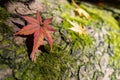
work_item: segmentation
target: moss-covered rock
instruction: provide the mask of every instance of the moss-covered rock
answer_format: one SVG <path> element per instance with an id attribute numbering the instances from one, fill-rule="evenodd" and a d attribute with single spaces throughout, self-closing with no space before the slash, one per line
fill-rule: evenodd
<path id="1" fill-rule="evenodd" d="M 118 69 L 120 65 L 119 62 L 120 55 L 119 54 L 120 50 L 119 49 L 119 39 L 120 41 L 119 34 L 119 30 L 120 32 L 119 25 L 120 23 L 114 18 L 113 14 L 114 16 L 115 11 L 108 11 L 105 9 L 100 8 L 92 4 L 83 2 L 80 5 L 80 7 L 87 11 L 90 15 L 90 19 L 87 19 L 83 17 L 76 16 L 75 11 L 74 13 L 75 8 L 74 6 L 65 0 L 41 0 L 38 1 L 43 4 L 45 9 L 41 11 L 42 15 L 43 18 L 47 18 L 52 16 L 53 14 L 53 19 L 52 23 L 53 27 L 57 30 L 56 32 L 52 34 L 54 42 L 53 45 L 53 49 L 51 53 L 49 51 L 49 45 L 47 44 L 43 45 L 40 49 L 36 55 L 36 62 L 32 62 L 29 58 L 29 45 L 28 47 L 24 38 L 23 40 L 23 44 L 17 44 L 14 39 L 13 32 L 14 32 L 12 27 L 17 27 L 15 26 L 10 27 L 9 25 L 4 22 L 9 16 L 8 16 L 9 15 L 4 8 L 0 8 L 3 12 L 0 11 L 2 19 L 0 19 L 0 65 L 5 66 L 8 68 L 12 69 L 12 75 L 6 74 L 3 76 L 7 77 L 3 79 L 8 80 L 17 80 L 15 79 L 22 80 L 72 80 L 70 79 L 78 80 L 87 79 L 91 80 L 104 79 L 104 80 L 111 79 L 115 80 L 118 79 L 119 69 Z M 86 34 L 80 35 L 78 33 L 68 29 L 72 27 L 72 25 L 66 20 L 70 20 L 82 25 L 86 31 Z M 31 13 L 31 17 L 35 15 Z M 118 17 L 120 14 L 116 13 Z M 10 16 L 11 17 L 15 18 L 15 16 Z M 1 68 L 3 69 L 3 67 L 0 67 Z"/>

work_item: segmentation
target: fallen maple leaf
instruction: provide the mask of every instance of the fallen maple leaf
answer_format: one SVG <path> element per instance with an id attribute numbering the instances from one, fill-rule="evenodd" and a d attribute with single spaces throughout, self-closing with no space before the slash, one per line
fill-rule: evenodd
<path id="1" fill-rule="evenodd" d="M 75 11 L 80 15 L 78 16 L 83 16 L 87 18 L 88 20 L 90 18 L 89 14 L 84 10 L 77 5 L 74 0 L 72 0 L 73 5 L 76 7 Z"/>
<path id="2" fill-rule="evenodd" d="M 34 33 L 34 42 L 32 52 L 30 56 L 30 57 L 32 61 L 35 60 L 35 53 L 38 48 L 39 48 L 43 41 L 45 37 L 46 37 L 51 49 L 49 50 L 52 50 L 52 46 L 53 42 L 52 38 L 50 34 L 50 31 L 54 31 L 53 32 L 56 30 L 52 28 L 49 24 L 51 23 L 52 19 L 52 18 L 45 19 L 43 22 L 39 12 L 38 10 L 36 14 L 36 19 L 28 16 L 20 16 L 23 18 L 28 22 L 28 25 L 25 26 L 20 30 L 16 33 L 14 34 L 17 35 L 29 35 Z"/>
<path id="3" fill-rule="evenodd" d="M 83 26 L 76 24 L 78 23 L 73 22 L 69 20 L 66 20 L 74 27 L 70 28 L 69 29 L 79 33 L 79 35 L 84 34 L 86 33 L 84 28 L 81 27 Z"/>

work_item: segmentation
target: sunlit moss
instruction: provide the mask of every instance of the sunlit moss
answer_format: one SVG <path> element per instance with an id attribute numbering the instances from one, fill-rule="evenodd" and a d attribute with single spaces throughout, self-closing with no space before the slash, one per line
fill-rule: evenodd
<path id="1" fill-rule="evenodd" d="M 118 68 L 120 65 L 119 61 L 120 63 L 120 42 L 119 44 L 120 40 L 120 36 L 119 32 L 118 32 L 114 30 L 112 31 L 111 31 L 109 35 L 110 35 L 110 38 L 106 40 L 108 43 L 112 43 L 114 45 L 112 45 L 114 53 L 112 57 L 112 59 L 113 63 L 117 66 L 114 66 Z"/>
<path id="2" fill-rule="evenodd" d="M 63 34 L 65 38 L 66 36 L 66 40 L 69 39 L 70 39 L 71 43 L 70 41 L 70 46 L 74 47 L 72 49 L 72 50 L 77 49 L 75 50 L 82 48 L 86 47 L 84 46 L 88 46 L 92 45 L 93 40 L 92 36 L 91 38 L 89 34 L 87 34 L 79 35 L 78 33 L 70 30 L 69 28 L 73 26 L 69 25 L 71 24 L 67 22 L 69 21 L 64 20 L 61 24 L 64 26 L 61 26 L 65 29 L 63 30 L 66 30 L 66 34 L 61 32 L 62 34 L 62 36 Z M 67 18 L 68 20 L 68 17 L 64 17 Z M 72 20 L 74 21 L 73 18 Z M 83 21 L 84 21 L 84 20 L 83 19 Z"/>
<path id="3" fill-rule="evenodd" d="M 95 8 L 98 6 L 93 6 L 89 4 L 91 7 L 83 5 L 79 5 L 86 10 L 86 11 L 92 15 L 96 15 L 97 18 L 101 19 L 101 20 L 106 22 L 108 24 L 106 25 L 110 25 L 113 29 L 119 29 L 118 22 L 114 19 L 116 18 L 112 17 L 112 13 L 108 11 L 101 9 Z"/>
<path id="4" fill-rule="evenodd" d="M 79 6 L 82 8 L 86 10 L 90 15 L 90 19 L 88 20 L 87 20 L 83 18 L 81 18 L 77 16 L 69 16 L 69 14 L 67 13 L 63 13 L 62 15 L 65 19 L 69 19 L 73 21 L 75 21 L 82 24 L 83 25 L 88 25 L 94 28 L 94 30 L 104 27 L 106 27 L 107 31 L 108 29 L 108 34 L 106 35 L 107 39 L 106 37 L 106 41 L 107 43 L 112 45 L 113 51 L 114 53 L 111 58 L 112 58 L 114 64 L 115 62 L 116 66 L 114 67 L 118 67 L 120 66 L 119 61 L 120 63 L 120 53 L 119 55 L 120 51 L 120 46 L 119 41 L 120 43 L 120 37 L 119 37 L 120 35 L 119 30 L 120 30 L 119 26 L 119 22 L 113 17 L 113 13 L 109 11 L 102 9 L 96 6 L 92 5 L 88 3 L 83 3 Z M 66 22 L 68 21 L 64 22 L 63 22 L 65 26 L 65 28 L 69 28 L 70 25 L 67 23 Z M 75 34 L 74 36 L 72 32 L 71 36 L 72 34 L 73 39 L 76 39 Z M 75 42 L 75 46 L 79 46 L 76 44 L 80 44 L 77 42 Z M 88 40 L 84 39 L 83 40 L 89 41 L 89 38 Z M 107 37 L 107 35 L 109 35 L 110 38 Z M 84 38 L 83 36 L 82 38 Z M 82 43 L 84 43 L 83 41 Z"/>

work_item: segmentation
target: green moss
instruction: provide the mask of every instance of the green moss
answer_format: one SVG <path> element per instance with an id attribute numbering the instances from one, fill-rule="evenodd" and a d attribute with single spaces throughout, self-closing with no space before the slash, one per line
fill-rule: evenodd
<path id="1" fill-rule="evenodd" d="M 0 7 L 0 22 L 5 21 L 9 16 L 8 12 L 4 9 L 5 8 Z"/>
<path id="2" fill-rule="evenodd" d="M 7 47 L 7 49 L 12 50 L 16 50 L 17 48 L 18 47 L 14 44 L 10 45 L 10 47 Z"/>
<path id="3" fill-rule="evenodd" d="M 16 53 L 17 55 L 23 53 L 27 52 L 27 50 L 25 46 L 26 45 L 22 45 L 18 46 L 18 48 L 16 49 Z"/>
<path id="4" fill-rule="evenodd" d="M 3 37 L 1 33 L 0 34 L 0 41 L 2 41 Z"/>
<path id="5" fill-rule="evenodd" d="M 6 78 L 6 80 L 12 80 L 16 79 L 21 80 L 60 80 L 65 76 L 64 80 L 69 80 L 71 73 L 70 67 L 72 67 L 76 70 L 79 68 L 77 67 L 81 65 L 85 65 L 85 66 L 92 63 L 94 61 L 88 61 L 89 62 L 87 63 L 81 62 L 78 66 L 76 63 L 77 60 L 76 55 L 77 54 L 80 54 L 79 59 L 83 60 L 81 59 L 84 57 L 88 58 L 88 60 L 92 57 L 98 63 L 99 58 L 98 60 L 97 58 L 92 51 L 93 48 L 93 52 L 94 51 L 94 47 L 92 48 L 91 45 L 93 44 L 94 40 L 91 36 L 91 34 L 79 35 L 79 34 L 75 32 L 70 30 L 69 28 L 72 27 L 70 23 L 67 21 L 66 20 L 68 19 L 82 25 L 83 27 L 90 26 L 95 31 L 100 31 L 101 28 L 107 26 L 107 29 L 117 30 L 118 29 L 119 30 L 118 22 L 115 20 L 111 13 L 106 13 L 108 12 L 94 7 L 87 7 L 85 4 L 80 6 L 83 8 L 90 14 L 91 18 L 89 19 L 88 20 L 83 17 L 82 18 L 78 16 L 70 15 L 71 14 L 70 12 L 74 10 L 73 6 L 66 4 L 67 5 L 60 6 L 60 12 L 58 12 L 62 14 L 57 14 L 54 16 L 58 15 L 62 17 L 63 21 L 62 21 L 59 26 L 58 23 L 55 27 L 59 30 L 54 34 L 53 33 L 54 40 L 58 39 L 58 37 L 60 41 L 53 43 L 53 49 L 51 53 L 49 51 L 50 48 L 48 44 L 46 45 L 44 45 L 44 49 L 40 52 L 36 58 L 36 62 L 34 62 L 30 61 L 29 56 L 28 58 L 27 47 L 24 45 L 17 45 L 13 42 L 12 41 L 13 44 L 8 47 L 7 47 L 2 50 L 0 50 L 0 57 L 1 63 L 4 63 L 10 66 L 13 70 L 13 77 L 9 78 L 11 77 Z M 119 43 L 120 41 L 119 32 L 113 31 L 109 32 L 109 30 L 108 30 L 110 38 L 106 38 L 106 42 L 108 43 L 111 42 L 114 46 L 114 54 L 112 57 L 112 61 L 116 60 L 116 64 L 120 64 L 119 63 L 120 54 L 119 56 L 120 51 L 120 47 Z M 12 29 L 8 26 L 3 23 L 0 23 L 0 32 L 2 37 L 4 38 L 2 44 L 8 44 L 10 43 L 8 39 L 8 43 L 5 39 L 12 35 Z M 52 13 L 52 11 L 48 11 L 51 12 L 41 16 L 47 17 L 51 15 Z M 99 72 L 97 72 L 98 74 L 95 73 L 95 75 L 94 79 L 97 79 L 98 76 L 102 74 Z M 2 35 L 7 33 L 7 36 L 3 37 Z M 45 5 L 49 5 L 52 3 L 48 3 Z M 75 54 L 74 56 L 71 54 Z M 58 7 L 57 10 L 59 10 Z M 52 24 L 55 25 L 55 23 Z"/>
<path id="6" fill-rule="evenodd" d="M 0 49 L 0 54 L 2 54 L 3 50 Z"/>
<path id="7" fill-rule="evenodd" d="M 71 50 L 75 51 L 73 50 L 84 49 L 84 47 L 89 46 L 90 47 L 90 45 L 92 45 L 93 39 L 89 34 L 79 35 L 77 32 L 75 32 L 69 29 L 71 27 L 72 27 L 71 24 L 68 21 L 65 20 L 61 23 L 62 24 L 62 27 L 63 29 L 66 30 L 66 34 L 65 31 L 63 32 L 62 29 L 60 30 L 61 31 L 61 33 L 65 41 L 67 41 L 69 39 L 71 42 L 70 42 L 70 46 L 72 46 Z M 63 17 L 68 19 L 68 17 Z M 72 20 L 74 21 L 73 19 Z M 77 20 L 77 19 L 76 19 Z M 78 20 L 79 21 L 79 20 Z M 84 20 L 83 20 L 84 21 Z M 79 23 L 79 22 L 78 22 Z"/>
<path id="8" fill-rule="evenodd" d="M 11 59 L 14 58 L 13 51 L 9 51 L 11 50 L 5 48 L 5 49 L 2 50 L 2 53 L 1 55 L 4 59 L 5 57 L 7 62 L 7 59 Z"/>
<path id="9" fill-rule="evenodd" d="M 79 5 L 89 13 L 92 15 L 95 15 L 96 17 L 97 19 L 97 17 L 103 21 L 104 21 L 108 24 L 106 25 L 110 25 L 113 29 L 119 29 L 118 22 L 114 19 L 116 18 L 112 17 L 112 13 L 108 11 L 100 9 L 97 8 L 97 6 L 93 6 L 89 4 L 89 5 L 93 7 L 86 6 L 82 4 L 83 5 Z"/>
<path id="10" fill-rule="evenodd" d="M 11 41 L 7 39 L 3 40 L 2 39 L 1 45 L 5 45 L 5 46 L 10 44 Z"/>
<path id="11" fill-rule="evenodd" d="M 5 23 L 6 20 L 9 16 L 9 14 L 4 8 L 0 7 L 0 34 L 3 35 L 3 33 L 9 33 L 6 35 L 10 35 L 11 31 L 12 33 L 12 28 L 6 24 Z"/>
<path id="12" fill-rule="evenodd" d="M 113 54 L 112 59 L 113 63 L 117 66 L 114 66 L 118 68 L 120 65 L 119 61 L 120 63 L 120 42 L 119 44 L 120 40 L 120 36 L 119 32 L 118 32 L 114 30 L 112 30 L 109 35 L 110 37 L 110 39 L 105 40 L 109 43 L 112 43 L 113 44 L 114 56 Z"/>
<path id="13" fill-rule="evenodd" d="M 111 76 L 111 80 L 117 80 L 116 75 L 116 71 L 112 73 L 114 74 Z"/>
<path id="14" fill-rule="evenodd" d="M 57 80 L 61 78 L 64 74 L 67 68 L 69 68 L 68 65 L 71 61 L 70 57 L 67 53 L 66 54 L 64 50 L 59 50 L 60 48 L 56 46 L 58 45 L 54 45 L 52 53 L 48 53 L 44 52 L 40 54 L 39 55 L 37 58 L 36 62 L 34 63 L 30 61 L 27 60 L 29 59 L 26 59 L 16 63 L 16 68 L 14 70 L 15 78 L 22 80 L 26 80 L 27 78 L 27 80 L 31 79 L 36 80 Z M 48 47 L 47 45 L 46 48 L 44 49 L 48 49 L 47 47 Z"/>
<path id="15" fill-rule="evenodd" d="M 90 18 L 89 20 L 87 20 L 84 18 L 82 18 L 78 16 L 70 16 L 70 14 L 64 13 L 62 15 L 63 18 L 68 19 L 72 21 L 77 22 L 80 24 L 85 25 L 89 24 L 91 22 Z"/>
<path id="16" fill-rule="evenodd" d="M 6 76 L 4 80 L 17 80 L 13 78 L 14 77 Z"/>
<path id="17" fill-rule="evenodd" d="M 11 27 L 7 25 L 3 22 L 1 23 L 0 24 L 0 32 L 3 36 L 3 34 L 12 35 L 12 27 Z"/>
<path id="18" fill-rule="evenodd" d="M 8 68 L 8 66 L 4 64 L 0 66 L 0 69 L 4 69 Z"/>
<path id="19" fill-rule="evenodd" d="M 114 67 L 118 68 L 120 65 L 120 42 L 119 44 L 120 40 L 120 35 L 119 31 L 120 31 L 119 23 L 114 17 L 112 12 L 102 9 L 96 6 L 92 5 L 88 3 L 83 3 L 79 6 L 82 8 L 86 10 L 90 15 L 90 19 L 88 20 L 82 19 L 84 18 L 80 18 L 77 16 L 78 17 L 74 16 L 76 17 L 72 16 L 67 15 L 69 14 L 63 13 L 63 16 L 64 18 L 72 20 L 82 24 L 83 25 L 88 25 L 93 28 L 94 28 L 95 31 L 98 31 L 96 30 L 103 28 L 101 27 L 105 27 L 108 33 L 105 37 L 106 37 L 106 42 L 109 44 L 107 45 L 113 46 L 109 48 L 113 48 L 113 53 L 115 54 L 112 54 L 112 52 L 108 53 L 112 55 L 111 58 L 112 60 L 109 62 L 113 65 L 114 64 L 115 66 Z M 77 42 L 75 42 L 75 46 L 79 46 L 76 44 L 80 44 Z M 68 26 L 66 25 L 70 26 L 68 23 L 64 26 Z M 68 28 L 70 27 L 66 27 L 64 28 Z M 87 42 L 87 39 L 83 39 L 86 40 Z M 114 14 L 116 14 L 115 12 Z M 82 43 L 84 43 L 83 41 Z M 75 39 L 75 36 L 74 37 Z"/>

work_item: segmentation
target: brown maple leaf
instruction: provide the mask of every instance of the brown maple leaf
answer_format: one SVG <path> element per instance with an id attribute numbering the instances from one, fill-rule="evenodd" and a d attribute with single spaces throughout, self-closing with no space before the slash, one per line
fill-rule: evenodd
<path id="1" fill-rule="evenodd" d="M 35 54 L 36 50 L 40 47 L 45 37 L 46 37 L 48 42 L 50 46 L 50 52 L 52 50 L 52 46 L 53 42 L 52 38 L 50 34 L 50 31 L 54 31 L 53 32 L 56 30 L 52 28 L 49 24 L 51 23 L 52 19 L 52 18 L 45 19 L 44 22 L 42 19 L 38 10 L 36 14 L 36 19 L 28 16 L 20 16 L 23 18 L 28 22 L 28 25 L 25 26 L 20 30 L 16 33 L 14 34 L 17 35 L 27 35 L 34 34 L 34 42 L 32 52 L 30 56 L 30 57 L 32 61 L 35 60 Z"/>

